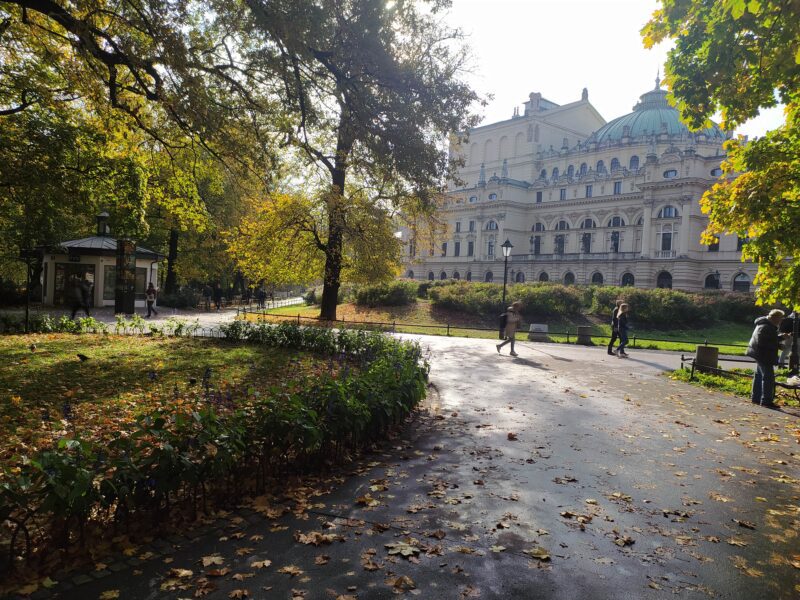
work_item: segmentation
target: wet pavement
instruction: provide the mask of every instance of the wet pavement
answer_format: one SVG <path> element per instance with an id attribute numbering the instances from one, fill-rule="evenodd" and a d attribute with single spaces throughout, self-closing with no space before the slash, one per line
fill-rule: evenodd
<path id="1" fill-rule="evenodd" d="M 107 561 L 96 572 L 69 575 L 67 586 L 51 596 L 68 599 L 120 598 L 124 599 L 235 598 L 380 599 L 403 595 L 431 599 L 490 599 L 695 598 L 797 598 L 800 594 L 800 420 L 797 414 L 763 409 L 738 398 L 669 380 L 661 371 L 676 367 L 679 359 L 672 353 L 633 351 L 629 360 L 608 356 L 603 348 L 517 343 L 518 358 L 497 354 L 492 340 L 406 336 L 420 340 L 430 351 L 432 393 L 425 407 L 398 433 L 341 472 L 309 480 L 289 493 L 254 499 L 184 535 L 171 536 Z"/>

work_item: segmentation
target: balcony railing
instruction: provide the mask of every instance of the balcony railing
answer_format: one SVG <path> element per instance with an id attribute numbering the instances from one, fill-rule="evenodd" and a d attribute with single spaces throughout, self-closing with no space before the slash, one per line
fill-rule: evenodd
<path id="1" fill-rule="evenodd" d="M 676 258 L 676 250 L 662 250 L 655 252 L 655 258 L 663 259 L 670 258 Z"/>
<path id="2" fill-rule="evenodd" d="M 512 256 L 512 262 L 553 260 L 560 261 L 598 261 L 621 260 L 630 260 L 640 258 L 641 252 L 597 252 L 595 253 L 577 253 L 527 254 Z"/>

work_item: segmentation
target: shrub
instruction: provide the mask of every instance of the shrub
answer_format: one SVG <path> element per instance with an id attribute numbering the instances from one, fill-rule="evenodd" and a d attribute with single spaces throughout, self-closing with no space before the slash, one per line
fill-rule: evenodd
<path id="1" fill-rule="evenodd" d="M 510 285 L 507 289 L 506 305 L 517 300 L 523 303 L 522 313 L 528 320 L 543 316 L 556 317 L 566 317 L 580 314 L 583 302 L 580 290 L 574 286 L 565 286 L 558 284 L 527 283 Z M 507 309 L 502 300 L 502 284 L 458 281 L 460 282 L 448 282 L 444 285 L 433 285 L 427 292 L 434 306 L 465 312 L 485 317 L 494 317 Z"/>
<path id="2" fill-rule="evenodd" d="M 379 306 L 401 306 L 410 304 L 416 302 L 416 297 L 418 290 L 418 285 L 415 281 L 401 280 L 396 280 L 390 282 L 361 287 L 355 291 L 355 303 L 359 305 L 372 307 Z"/>
<path id="3" fill-rule="evenodd" d="M 174 294 L 159 294 L 158 301 L 159 306 L 175 308 L 196 308 L 198 304 L 199 294 L 191 288 L 186 286 L 181 286 Z"/>

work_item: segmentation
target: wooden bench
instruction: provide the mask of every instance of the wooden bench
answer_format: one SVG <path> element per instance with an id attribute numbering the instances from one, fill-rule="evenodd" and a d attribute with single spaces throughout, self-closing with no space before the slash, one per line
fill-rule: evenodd
<path id="1" fill-rule="evenodd" d="M 782 388 L 793 394 L 796 400 L 800 401 L 800 385 L 795 385 L 782 382 L 776 380 L 775 383 L 776 388 Z M 728 376 L 735 376 L 753 378 L 750 374 L 727 371 L 721 368 L 703 367 L 706 370 L 718 374 Z M 691 364 L 690 382 L 694 379 L 694 374 L 696 366 L 696 356 L 686 356 L 681 354 L 681 365 L 683 369 L 684 362 Z M 756 361 L 739 359 L 722 359 L 731 362 L 737 362 L 755 364 Z"/>

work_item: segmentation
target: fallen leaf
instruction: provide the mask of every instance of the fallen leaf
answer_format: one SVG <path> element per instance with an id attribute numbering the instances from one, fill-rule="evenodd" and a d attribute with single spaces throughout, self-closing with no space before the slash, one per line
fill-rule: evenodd
<path id="1" fill-rule="evenodd" d="M 518 437 L 516 433 L 510 432 L 507 435 L 507 439 L 510 441 L 517 441 L 518 439 Z"/>
<path id="2" fill-rule="evenodd" d="M 208 570 L 205 574 L 212 577 L 223 577 L 230 573 L 231 569 L 227 567 L 223 567 L 222 569 L 212 569 Z"/>
<path id="3" fill-rule="evenodd" d="M 323 565 L 327 564 L 330 560 L 330 556 L 322 554 L 315 557 L 314 563 L 317 565 Z"/>
<path id="4" fill-rule="evenodd" d="M 405 558 L 418 555 L 420 551 L 418 547 L 409 544 L 405 542 L 397 542 L 393 543 L 388 543 L 383 546 L 389 550 L 388 555 L 399 555 Z"/>
<path id="5" fill-rule="evenodd" d="M 248 598 L 249 594 L 248 590 L 244 589 L 235 589 L 229 593 L 229 598 L 235 599 Z"/>
<path id="6" fill-rule="evenodd" d="M 202 557 L 202 561 L 203 567 L 207 567 L 213 565 L 223 565 L 224 559 L 219 555 L 211 555 Z"/>
<path id="7" fill-rule="evenodd" d="M 250 565 L 253 568 L 265 568 L 270 566 L 272 562 L 271 560 L 262 560 L 264 561 L 259 561 L 251 562 Z"/>
<path id="8" fill-rule="evenodd" d="M 255 573 L 251 572 L 246 572 L 248 573 L 239 573 L 232 575 L 232 579 L 239 581 L 243 581 L 246 579 L 251 578 L 255 576 Z"/>
<path id="9" fill-rule="evenodd" d="M 547 550 L 538 546 L 527 550 L 523 550 L 523 553 L 541 561 L 550 561 L 550 556 Z"/>
<path id="10" fill-rule="evenodd" d="M 405 575 L 394 577 L 388 577 L 385 581 L 386 585 L 388 585 L 398 590 L 411 590 L 416 588 L 415 582 L 409 577 Z"/>
<path id="11" fill-rule="evenodd" d="M 174 577 L 183 578 L 189 578 L 193 576 L 193 571 L 186 569 L 174 568 L 170 570 L 170 575 Z"/>
<path id="12" fill-rule="evenodd" d="M 278 573 L 288 574 L 292 577 L 298 576 L 304 573 L 298 566 L 292 565 L 288 565 L 278 569 Z"/>
<path id="13" fill-rule="evenodd" d="M 498 553 L 502 552 L 506 550 L 506 547 L 505 547 L 501 545 L 494 545 L 490 548 L 492 552 Z"/>
<path id="14" fill-rule="evenodd" d="M 120 591 L 116 589 L 108 590 L 101 593 L 98 600 L 114 600 L 119 599 Z"/>

